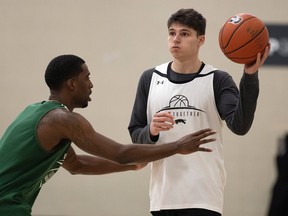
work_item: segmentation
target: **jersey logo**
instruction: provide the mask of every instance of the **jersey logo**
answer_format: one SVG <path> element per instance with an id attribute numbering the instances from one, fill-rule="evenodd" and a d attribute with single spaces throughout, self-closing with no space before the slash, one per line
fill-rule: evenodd
<path id="1" fill-rule="evenodd" d="M 157 85 L 162 84 L 164 84 L 164 80 L 160 81 L 157 81 Z"/>
<path id="2" fill-rule="evenodd" d="M 186 117 L 191 117 L 191 116 L 195 117 L 199 117 L 201 113 L 205 113 L 205 111 L 190 105 L 189 102 L 188 98 L 183 95 L 176 95 L 172 97 L 169 102 L 169 106 L 167 106 L 158 111 L 158 112 L 163 111 L 170 111 L 170 112 L 175 118 L 175 123 L 178 124 L 186 124 Z"/>
<path id="3" fill-rule="evenodd" d="M 60 160 L 57 161 L 53 168 L 51 168 L 45 176 L 40 183 L 39 188 L 40 188 L 50 179 L 51 179 L 54 174 L 59 170 L 60 166 L 62 166 L 62 165 L 67 154 L 67 152 L 64 156 L 64 159 Z"/>
<path id="4" fill-rule="evenodd" d="M 177 124 L 181 123 L 186 124 L 186 119 L 176 119 L 175 122 Z"/>

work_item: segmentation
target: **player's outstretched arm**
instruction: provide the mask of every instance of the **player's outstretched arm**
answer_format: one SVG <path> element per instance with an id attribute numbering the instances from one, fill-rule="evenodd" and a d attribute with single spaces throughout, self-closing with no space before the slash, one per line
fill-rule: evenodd
<path id="1" fill-rule="evenodd" d="M 216 133 L 210 129 L 204 129 L 186 136 L 177 141 L 160 145 L 138 144 L 125 144 L 127 145 L 120 144 L 111 139 L 96 132 L 88 121 L 84 117 L 79 114 L 62 109 L 58 109 L 50 112 L 42 121 L 41 127 L 38 128 L 39 140 L 46 150 L 50 150 L 56 146 L 62 139 L 69 139 L 81 149 L 89 154 L 107 159 L 121 164 L 138 163 L 144 163 L 164 158 L 178 153 L 181 154 L 187 154 L 198 151 L 211 151 L 202 146 L 203 144 L 215 141 L 215 138 L 206 138 Z"/>
<path id="2" fill-rule="evenodd" d="M 67 153 L 67 155 L 62 165 L 62 166 L 72 174 L 96 175 L 106 174 L 126 171 L 133 170 L 138 170 L 144 168 L 147 164 L 147 163 L 123 165 L 106 159 L 94 156 L 88 155 L 77 155 L 72 147 L 70 147 Z"/>

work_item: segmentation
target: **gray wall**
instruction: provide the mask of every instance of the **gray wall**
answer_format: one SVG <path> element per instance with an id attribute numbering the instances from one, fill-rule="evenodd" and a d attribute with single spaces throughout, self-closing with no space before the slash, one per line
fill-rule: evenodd
<path id="1" fill-rule="evenodd" d="M 0 0 L 0 23 L 1 27 L 0 42 L 1 75 L 0 84 L 1 113 L 0 136 L 14 118 L 27 104 L 47 99 L 49 93 L 43 78 L 43 74 L 48 62 L 55 56 L 66 53 L 76 54 L 84 58 L 91 72 L 91 78 L 94 84 L 92 101 L 85 110 L 75 110 L 89 119 L 97 131 L 122 143 L 130 143 L 127 127 L 139 77 L 143 70 L 171 59 L 167 46 L 167 36 L 166 21 L 169 15 L 180 8 L 194 7 L 208 19 L 206 42 L 200 54 L 203 61 L 229 72 L 238 84 L 242 73 L 243 66 L 233 63 L 224 57 L 218 46 L 218 33 L 221 26 L 230 16 L 242 12 L 253 13 L 266 22 L 288 23 L 287 12 L 288 4 L 287 0 L 267 1 L 260 0 L 248 1 L 209 0 L 203 1 L 173 0 L 118 0 L 95 1 L 91 0 L 25 0 Z M 288 78 L 287 67 L 263 67 L 260 72 L 260 93 L 258 106 L 253 127 L 247 135 L 242 137 L 233 134 L 224 126 L 224 140 L 226 163 L 228 177 L 225 194 L 224 216 L 265 216 L 270 200 L 271 189 L 276 177 L 274 160 L 277 149 L 277 141 L 287 130 L 287 112 L 288 108 L 286 92 L 288 88 L 286 83 Z M 149 165 L 144 170 L 100 176 L 72 176 L 62 169 L 44 186 L 34 207 L 33 215 L 55 215 L 144 216 L 149 215 L 149 200 L 148 196 L 149 178 Z"/>

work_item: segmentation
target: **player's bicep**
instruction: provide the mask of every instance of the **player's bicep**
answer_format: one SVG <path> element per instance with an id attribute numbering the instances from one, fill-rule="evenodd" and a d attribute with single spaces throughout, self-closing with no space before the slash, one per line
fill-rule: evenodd
<path id="1" fill-rule="evenodd" d="M 96 132 L 95 131 L 92 126 L 84 117 L 79 114 L 71 112 L 70 112 L 66 114 L 67 115 L 61 117 L 61 121 L 59 121 L 58 128 L 61 132 L 63 139 L 68 139 L 70 140 L 78 146 L 78 145 L 82 146 L 82 145 L 94 143 L 95 141 L 96 140 L 91 137 L 95 137 Z"/>
<path id="2" fill-rule="evenodd" d="M 67 139 L 61 125 L 61 120 L 64 115 L 66 115 L 67 110 L 61 109 L 56 109 L 49 112 L 45 115 L 42 117 L 37 126 L 37 136 L 38 140 L 41 145 L 45 150 L 50 151 L 58 145 L 63 139 Z"/>
<path id="3" fill-rule="evenodd" d="M 70 140 L 78 147 L 82 150 L 86 152 L 95 156 L 105 157 L 106 158 L 114 161 L 117 157 L 118 153 L 123 146 L 116 142 L 100 134 L 95 131 L 90 123 L 84 117 L 79 114 L 75 113 L 71 113 L 62 118 L 61 124 L 61 129 L 65 135 L 65 138 Z"/>

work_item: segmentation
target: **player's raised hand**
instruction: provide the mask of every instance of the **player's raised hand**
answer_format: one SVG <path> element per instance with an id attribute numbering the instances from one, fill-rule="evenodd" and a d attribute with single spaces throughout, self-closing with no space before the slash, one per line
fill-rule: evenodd
<path id="1" fill-rule="evenodd" d="M 262 66 L 269 55 L 270 49 L 270 45 L 269 43 L 265 49 L 265 51 L 261 57 L 261 53 L 258 53 L 257 57 L 256 62 L 252 64 L 248 64 L 244 65 L 244 69 L 245 73 L 250 74 L 256 73 L 261 66 Z"/>

